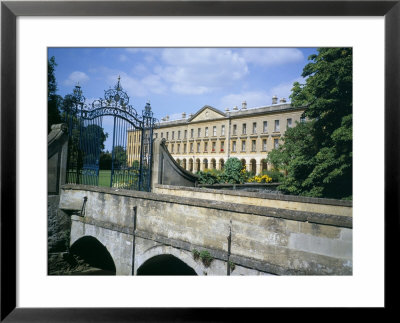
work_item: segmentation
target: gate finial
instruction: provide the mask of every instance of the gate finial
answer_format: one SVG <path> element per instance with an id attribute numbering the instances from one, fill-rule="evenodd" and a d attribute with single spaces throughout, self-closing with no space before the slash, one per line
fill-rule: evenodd
<path id="1" fill-rule="evenodd" d="M 118 77 L 117 87 L 116 90 L 119 91 L 117 90 L 121 90 L 120 83 L 120 74 Z"/>

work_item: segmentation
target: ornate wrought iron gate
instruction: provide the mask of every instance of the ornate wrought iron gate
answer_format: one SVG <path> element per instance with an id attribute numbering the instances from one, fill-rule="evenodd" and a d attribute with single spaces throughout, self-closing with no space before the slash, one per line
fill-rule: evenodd
<path id="1" fill-rule="evenodd" d="M 89 105 L 86 104 L 80 86 L 76 86 L 73 93 L 71 108 L 65 113 L 69 129 L 68 163 L 67 168 L 67 183 L 72 183 L 90 185 L 100 185 L 100 165 L 101 153 L 104 148 L 103 144 L 106 138 L 103 125 L 103 117 L 108 116 L 112 117 L 112 137 L 111 166 L 110 173 L 105 172 L 109 177 L 109 186 L 126 189 L 150 191 L 151 187 L 151 173 L 153 130 L 156 122 L 148 102 L 140 116 L 130 104 L 128 94 L 122 89 L 119 78 L 114 88 L 105 91 L 104 98 L 95 101 Z M 104 185 L 104 178 L 102 178 L 101 185 Z"/>

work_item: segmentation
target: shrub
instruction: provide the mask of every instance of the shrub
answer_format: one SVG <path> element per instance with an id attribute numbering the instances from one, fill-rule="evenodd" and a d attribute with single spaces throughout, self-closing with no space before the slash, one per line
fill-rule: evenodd
<path id="1" fill-rule="evenodd" d="M 204 171 L 200 171 L 196 173 L 198 176 L 198 182 L 201 184 L 210 184 L 210 185 L 221 182 L 220 181 L 220 177 L 221 171 L 219 171 L 212 169 L 207 169 Z"/>
<path id="2" fill-rule="evenodd" d="M 201 259 L 201 260 L 205 267 L 209 267 L 211 263 L 213 260 L 213 258 L 210 253 L 206 250 L 202 250 L 201 252 L 196 249 L 194 249 L 192 250 L 193 258 L 196 260 Z"/>
<path id="3" fill-rule="evenodd" d="M 200 252 L 196 249 L 193 249 L 192 251 L 193 255 L 193 257 L 196 261 L 200 256 Z"/>
<path id="4" fill-rule="evenodd" d="M 276 170 L 264 171 L 263 171 L 261 175 L 266 175 L 270 177 L 272 180 L 270 181 L 274 183 L 281 182 L 282 182 L 284 178 L 284 174 L 283 174 L 278 170 L 274 169 Z"/>
<path id="5" fill-rule="evenodd" d="M 205 267 L 209 267 L 213 259 L 213 258 L 210 253 L 206 250 L 202 250 L 204 251 L 201 251 L 199 256 L 203 263 Z"/>
<path id="6" fill-rule="evenodd" d="M 229 158 L 226 162 L 224 167 L 224 171 L 220 179 L 224 182 L 234 184 L 239 184 L 243 183 L 247 179 L 249 175 L 248 173 L 242 165 L 241 161 L 238 158 L 234 157 L 233 158 Z"/>

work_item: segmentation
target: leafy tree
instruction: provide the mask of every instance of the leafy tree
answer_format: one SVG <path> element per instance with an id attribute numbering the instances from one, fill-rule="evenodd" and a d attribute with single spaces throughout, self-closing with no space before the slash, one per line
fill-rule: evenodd
<path id="1" fill-rule="evenodd" d="M 131 168 L 136 169 L 138 170 L 140 167 L 140 162 L 138 160 L 134 160 L 132 163 Z"/>
<path id="2" fill-rule="evenodd" d="M 57 65 L 53 55 L 48 61 L 48 132 L 52 131 L 51 130 L 51 125 L 61 123 L 61 118 L 59 108 L 61 104 L 62 100 L 61 96 L 57 95 L 57 85 L 56 78 L 54 72 Z"/>
<path id="3" fill-rule="evenodd" d="M 287 175 L 283 183 L 279 188 L 287 193 L 318 197 L 347 198 L 352 195 L 352 48 L 320 48 L 317 53 L 309 57 L 310 62 L 304 67 L 302 76 L 306 78 L 305 84 L 294 83 L 291 96 L 292 105 L 296 107 L 307 106 L 304 115 L 310 121 L 303 123 L 299 123 L 293 128 L 287 130 L 283 139 L 284 144 L 270 153 L 267 160 L 275 166 L 286 171 Z"/>
<path id="4" fill-rule="evenodd" d="M 114 147 L 114 152 L 113 150 L 114 158 L 114 167 L 117 168 L 126 167 L 127 161 L 127 156 L 126 151 L 123 146 L 119 146 L 119 145 Z"/>
<path id="5" fill-rule="evenodd" d="M 100 158 L 100 152 L 104 150 L 105 146 L 104 144 L 108 136 L 108 133 L 105 133 L 103 128 L 95 124 L 91 124 L 81 128 L 81 133 L 79 141 L 80 148 L 84 154 L 83 159 L 84 164 L 99 164 Z"/>
<path id="6" fill-rule="evenodd" d="M 103 170 L 111 170 L 112 162 L 112 156 L 110 152 L 108 151 L 104 152 L 101 152 L 100 157 L 99 168 Z"/>

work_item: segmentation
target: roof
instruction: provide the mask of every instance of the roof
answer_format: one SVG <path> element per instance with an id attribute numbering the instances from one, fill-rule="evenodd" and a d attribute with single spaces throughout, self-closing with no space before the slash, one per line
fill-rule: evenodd
<path id="1" fill-rule="evenodd" d="M 166 121 L 160 122 L 160 126 L 163 127 L 182 125 L 190 123 L 195 119 L 195 122 L 200 121 L 214 120 L 219 119 L 216 115 L 218 115 L 222 118 L 237 118 L 247 116 L 257 115 L 262 114 L 267 114 L 290 110 L 294 110 L 305 109 L 305 107 L 294 107 L 289 103 L 280 103 L 267 106 L 258 107 L 226 111 L 228 112 L 223 112 L 220 110 L 208 105 L 204 106 L 193 115 L 188 118 L 184 118 L 176 120 Z M 204 111 L 208 109 L 214 112 L 214 117 L 207 118 L 200 120 L 196 120 L 196 118 L 200 117 Z"/>

